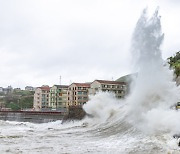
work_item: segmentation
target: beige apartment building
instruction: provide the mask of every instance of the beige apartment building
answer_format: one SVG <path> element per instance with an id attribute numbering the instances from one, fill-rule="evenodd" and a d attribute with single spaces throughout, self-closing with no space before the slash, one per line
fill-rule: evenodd
<path id="1" fill-rule="evenodd" d="M 113 92 L 117 98 L 123 98 L 126 94 L 127 90 L 127 86 L 125 82 L 110 81 L 104 80 L 96 80 L 94 81 L 90 84 L 89 95 L 94 95 L 98 92 L 100 91 L 107 92 Z"/>
<path id="2" fill-rule="evenodd" d="M 64 85 L 54 85 L 54 86 L 50 88 L 49 99 L 49 107 L 53 110 L 65 110 L 67 105 L 66 106 L 67 100 L 67 94 L 68 86 Z"/>
<path id="3" fill-rule="evenodd" d="M 88 89 L 90 88 L 90 84 L 88 83 L 72 83 L 68 88 L 68 95 L 67 106 L 81 106 L 87 102 L 88 100 Z"/>
<path id="4" fill-rule="evenodd" d="M 44 110 L 48 108 L 49 100 L 49 95 L 50 87 L 46 85 L 45 86 L 39 87 L 35 89 L 34 98 L 33 106 L 35 111 L 40 111 Z"/>

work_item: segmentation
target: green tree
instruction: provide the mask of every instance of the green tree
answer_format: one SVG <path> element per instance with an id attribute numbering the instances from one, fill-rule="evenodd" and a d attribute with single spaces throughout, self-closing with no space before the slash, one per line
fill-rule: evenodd
<path id="1" fill-rule="evenodd" d="M 18 110 L 30 108 L 33 108 L 33 102 L 34 92 L 22 90 L 20 91 L 15 91 L 12 93 L 8 93 L 10 94 L 5 95 L 4 99 L 4 103 L 6 108 L 11 108 L 13 110 Z"/>
<path id="2" fill-rule="evenodd" d="M 168 63 L 171 65 L 169 66 L 175 69 L 175 73 L 178 77 L 180 74 L 180 50 L 178 53 L 177 51 L 175 55 L 168 58 Z"/>

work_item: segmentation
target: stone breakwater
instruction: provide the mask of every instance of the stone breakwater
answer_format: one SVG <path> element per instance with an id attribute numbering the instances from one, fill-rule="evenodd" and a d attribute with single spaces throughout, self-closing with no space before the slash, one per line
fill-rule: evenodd
<path id="1" fill-rule="evenodd" d="M 70 107 L 69 108 L 67 114 L 64 116 L 63 121 L 63 122 L 67 121 L 76 120 L 80 120 L 84 118 L 86 114 L 82 107 L 80 106 L 72 106 Z"/>

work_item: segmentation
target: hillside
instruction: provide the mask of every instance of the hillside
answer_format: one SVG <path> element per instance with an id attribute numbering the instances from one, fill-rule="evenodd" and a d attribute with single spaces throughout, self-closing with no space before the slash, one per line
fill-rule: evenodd
<path id="1" fill-rule="evenodd" d="M 129 84 L 132 82 L 133 78 L 137 76 L 137 73 L 133 73 L 135 74 L 129 74 L 121 77 L 116 80 L 116 81 L 121 82 L 125 82 Z"/>
<path id="2" fill-rule="evenodd" d="M 14 91 L 10 93 L 2 95 L 0 99 L 0 103 L 1 107 L 10 108 L 12 110 L 21 110 L 29 108 L 33 108 L 33 104 L 34 92 L 30 91 L 20 90 L 22 91 Z"/>

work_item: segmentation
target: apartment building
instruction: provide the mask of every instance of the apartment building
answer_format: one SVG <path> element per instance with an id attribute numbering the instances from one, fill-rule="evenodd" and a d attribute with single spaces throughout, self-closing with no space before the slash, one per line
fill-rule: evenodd
<path id="1" fill-rule="evenodd" d="M 34 98 L 33 106 L 35 111 L 41 111 L 47 109 L 49 104 L 49 95 L 50 87 L 46 85 L 45 86 L 39 87 L 35 89 Z"/>
<path id="2" fill-rule="evenodd" d="M 105 91 L 109 92 L 113 92 L 117 98 L 122 98 L 126 95 L 127 87 L 126 83 L 124 82 L 111 81 L 105 80 L 96 80 L 94 81 L 90 84 L 89 95 L 94 95 L 98 92 L 101 91 L 105 92 Z"/>
<path id="3" fill-rule="evenodd" d="M 55 85 L 50 88 L 49 99 L 49 107 L 53 110 L 61 110 L 66 109 L 67 98 L 67 94 L 68 86 L 66 85 Z"/>
<path id="4" fill-rule="evenodd" d="M 67 106 L 81 106 L 87 102 L 88 100 L 88 89 L 90 88 L 90 84 L 88 83 L 72 83 L 68 88 L 68 99 Z"/>

